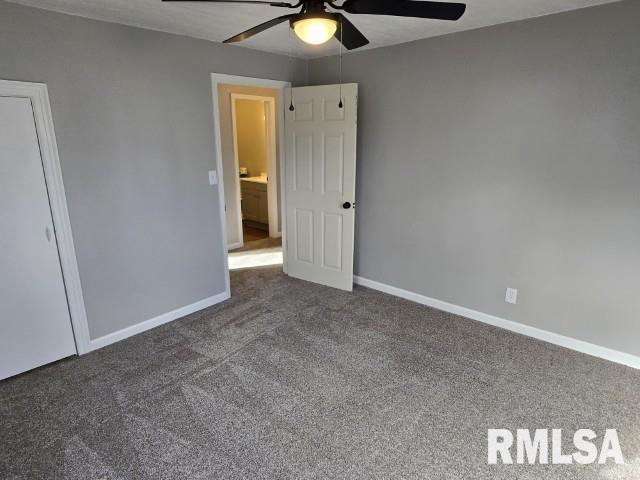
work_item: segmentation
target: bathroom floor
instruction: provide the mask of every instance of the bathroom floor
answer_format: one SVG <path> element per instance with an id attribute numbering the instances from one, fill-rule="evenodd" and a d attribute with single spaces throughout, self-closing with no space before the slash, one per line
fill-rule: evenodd
<path id="1" fill-rule="evenodd" d="M 282 246 L 282 242 L 281 238 L 270 238 L 268 232 L 264 230 L 249 226 L 250 225 L 243 224 L 243 228 L 244 246 L 240 248 L 232 250 L 232 252 L 243 252 L 251 250 L 256 250 L 277 248 Z"/>
<path id="2" fill-rule="evenodd" d="M 254 241 L 263 239 L 268 238 L 268 232 L 264 230 L 256 228 L 243 224 L 243 232 L 244 240 L 245 244 Z"/>

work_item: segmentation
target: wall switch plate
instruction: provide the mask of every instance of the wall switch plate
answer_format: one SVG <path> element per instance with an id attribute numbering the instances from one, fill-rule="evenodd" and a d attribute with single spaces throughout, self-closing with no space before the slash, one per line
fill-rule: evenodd
<path id="1" fill-rule="evenodd" d="M 517 296 L 518 290 L 513 288 L 507 288 L 506 291 L 505 298 L 505 302 L 512 304 L 516 304 L 517 302 Z"/>
<path id="2" fill-rule="evenodd" d="M 212 170 L 208 172 L 209 177 L 209 181 L 210 185 L 217 185 L 218 183 L 217 172 L 214 170 Z"/>

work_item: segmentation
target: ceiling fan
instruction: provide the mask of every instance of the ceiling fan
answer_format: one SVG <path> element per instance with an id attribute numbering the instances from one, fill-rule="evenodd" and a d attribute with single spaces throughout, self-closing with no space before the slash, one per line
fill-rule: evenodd
<path id="1" fill-rule="evenodd" d="M 461 3 L 406 0 L 347 0 L 339 4 L 331 0 L 299 0 L 294 4 L 276 1 L 250 0 L 162 0 L 166 1 L 195 1 L 215 3 L 262 4 L 275 7 L 295 9 L 300 8 L 298 13 L 283 15 L 256 26 L 223 41 L 223 43 L 232 43 L 245 40 L 265 30 L 287 21 L 298 37 L 306 43 L 317 45 L 327 42 L 333 36 L 350 50 L 367 45 L 369 41 L 345 16 L 334 10 L 342 10 L 351 14 L 385 15 L 456 21 L 465 13 L 466 5 Z M 327 5 L 333 11 L 327 11 Z"/>

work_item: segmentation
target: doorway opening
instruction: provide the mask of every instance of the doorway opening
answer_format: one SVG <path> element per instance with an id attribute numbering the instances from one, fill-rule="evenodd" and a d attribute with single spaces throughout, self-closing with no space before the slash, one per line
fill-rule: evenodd
<path id="1" fill-rule="evenodd" d="M 276 162 L 272 160 L 276 155 L 275 114 L 275 97 L 232 93 L 230 94 L 233 137 L 234 162 L 238 175 L 240 199 L 240 211 L 242 230 L 239 234 L 240 242 L 245 249 L 253 249 L 260 248 L 264 242 L 254 243 L 270 238 L 275 240 L 269 243 L 281 245 L 278 226 L 277 183 L 277 174 L 274 169 Z"/>
<path id="2" fill-rule="evenodd" d="M 216 74 L 212 74 L 216 136 L 221 186 L 220 190 L 223 208 L 225 235 L 228 253 L 228 270 L 283 265 L 282 244 L 283 220 L 280 207 L 283 201 L 281 189 L 283 172 L 280 167 L 280 155 L 284 152 L 282 130 L 284 89 L 290 86 L 289 82 Z"/>
<path id="3" fill-rule="evenodd" d="M 355 210 L 356 148 L 358 85 L 353 83 L 291 88 L 288 82 L 212 74 L 214 113 L 218 169 L 225 188 L 218 188 L 224 241 L 232 255 L 239 254 L 243 260 L 238 266 L 233 257 L 225 256 L 227 292 L 230 296 L 229 262 L 233 260 L 233 268 L 254 268 L 268 263 L 275 251 L 241 250 L 244 246 L 240 181 L 240 172 L 231 140 L 231 154 L 223 155 L 225 127 L 233 131 L 231 120 L 225 121 L 223 108 L 232 109 L 231 93 L 260 96 L 270 96 L 262 93 L 224 90 L 251 87 L 275 90 L 274 127 L 276 142 L 275 168 L 270 172 L 277 171 L 277 182 L 267 181 L 267 192 L 275 190 L 279 211 L 277 217 L 282 239 L 282 249 L 278 247 L 284 273 L 293 277 L 349 291 L 353 290 L 353 270 Z M 273 205 L 269 197 L 268 210 Z M 252 257 L 258 261 L 244 261 Z M 271 216 L 268 228 L 271 232 Z"/>

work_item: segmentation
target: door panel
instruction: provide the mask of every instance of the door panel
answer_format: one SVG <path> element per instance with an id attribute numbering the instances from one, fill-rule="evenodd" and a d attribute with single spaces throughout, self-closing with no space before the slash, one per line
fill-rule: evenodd
<path id="1" fill-rule="evenodd" d="M 314 121 L 314 103 L 312 98 L 304 97 L 300 99 L 296 98 L 296 107 L 293 113 L 293 118 L 295 122 Z M 298 89 L 294 89 L 294 91 L 298 91 Z"/>
<path id="2" fill-rule="evenodd" d="M 295 235 L 296 239 L 295 246 L 296 251 L 295 256 L 296 261 L 313 265 L 314 242 L 313 211 L 301 209 L 295 209 L 295 216 L 296 221 L 295 226 Z"/>
<path id="3" fill-rule="evenodd" d="M 311 192 L 313 189 L 313 134 L 306 133 L 299 135 L 293 131 L 293 141 L 295 146 L 293 163 L 295 183 L 294 184 L 294 190 Z"/>
<path id="4" fill-rule="evenodd" d="M 323 158 L 323 193 L 334 192 L 341 194 L 343 191 L 343 177 L 344 165 L 343 161 L 344 151 L 344 134 L 340 133 L 335 135 L 324 135 Z"/>
<path id="5" fill-rule="evenodd" d="M 27 98 L 0 97 L 0 272 L 0 379 L 5 378 L 76 353 L 67 301 L 36 131 L 31 103 Z"/>
<path id="6" fill-rule="evenodd" d="M 339 107 L 341 88 L 337 85 L 293 88 L 294 112 L 286 111 L 285 133 L 286 137 L 285 184 L 286 220 L 286 247 L 287 273 L 292 276 L 346 290 L 353 290 L 354 207 L 345 208 L 343 204 L 353 205 L 355 197 L 356 138 L 357 116 L 357 84 L 342 85 L 342 96 L 343 108 Z M 289 105 L 291 92 L 287 92 L 286 105 Z"/>
<path id="7" fill-rule="evenodd" d="M 342 242 L 335 242 L 334 239 L 342 237 L 342 230 L 343 216 L 329 213 L 322 213 L 323 224 L 322 239 L 323 239 L 322 250 L 322 266 L 326 268 L 330 268 L 338 270 L 342 270 Z"/>

